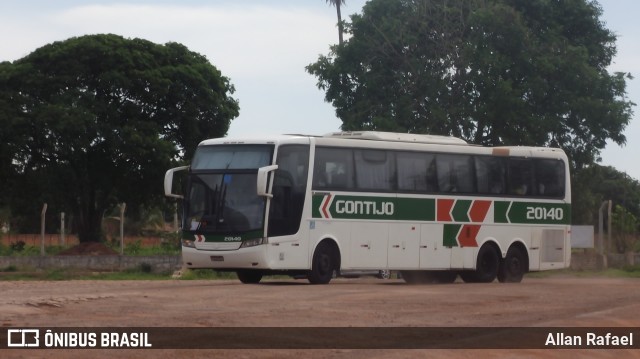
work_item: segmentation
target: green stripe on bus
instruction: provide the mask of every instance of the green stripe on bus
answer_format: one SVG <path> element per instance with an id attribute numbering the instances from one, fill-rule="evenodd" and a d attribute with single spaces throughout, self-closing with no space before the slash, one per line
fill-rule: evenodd
<path id="1" fill-rule="evenodd" d="M 502 201 L 494 201 L 494 222 L 497 223 L 509 223 L 508 219 L 507 218 L 507 212 L 511 203 L 512 202 Z"/>
<path id="2" fill-rule="evenodd" d="M 519 202 L 513 202 L 507 214 L 508 223 L 535 224 L 561 224 L 565 225 L 570 224 L 571 216 L 570 205 L 561 203 Z"/>
<path id="3" fill-rule="evenodd" d="M 312 218 L 354 219 L 369 220 L 404 220 L 436 222 L 436 200 L 432 198 L 407 198 L 324 194 L 313 194 L 312 201 Z M 521 202 L 515 201 L 499 201 L 493 201 L 493 223 L 508 224 L 537 224 L 566 225 L 570 223 L 571 217 L 571 205 L 566 203 Z M 469 213 L 475 200 L 467 199 L 457 199 L 451 213 L 453 222 L 464 223 L 472 223 Z"/>
<path id="4" fill-rule="evenodd" d="M 473 202 L 472 200 L 457 200 L 451 212 L 453 219 L 453 221 L 458 222 L 470 222 L 469 218 L 468 213 L 471 206 Z"/>
<path id="5" fill-rule="evenodd" d="M 435 199 L 405 198 L 396 198 L 395 200 L 397 204 L 395 208 L 395 219 L 400 220 L 431 221 L 435 221 Z"/>
<path id="6" fill-rule="evenodd" d="M 449 247 L 458 247 L 457 237 L 459 232 L 462 225 L 444 224 L 443 227 L 443 245 Z"/>
<path id="7" fill-rule="evenodd" d="M 400 220 L 435 221 L 435 199 L 383 197 L 340 195 L 331 196 L 327 194 L 315 194 L 312 199 L 312 218 L 326 218 L 327 214 L 330 218 L 343 219 L 366 219 L 389 220 Z"/>

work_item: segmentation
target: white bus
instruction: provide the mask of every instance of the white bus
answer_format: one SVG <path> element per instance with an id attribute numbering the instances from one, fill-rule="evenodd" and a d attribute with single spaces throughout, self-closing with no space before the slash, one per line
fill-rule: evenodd
<path id="1" fill-rule="evenodd" d="M 407 283 L 454 282 L 458 275 L 466 282 L 520 282 L 525 272 L 569 267 L 570 260 L 570 184 L 568 159 L 561 149 L 530 147 L 486 147 L 471 145 L 460 139 L 449 137 L 364 131 L 332 133 L 321 137 L 294 135 L 253 138 L 222 138 L 206 140 L 199 144 L 191 165 L 167 170 L 164 185 L 166 196 L 183 198 L 182 241 L 183 264 L 188 268 L 209 268 L 221 271 L 235 271 L 242 283 L 258 283 L 263 276 L 273 274 L 304 275 L 313 284 L 327 284 L 336 273 L 357 270 L 398 270 Z M 171 193 L 174 172 L 188 169 L 184 196 Z"/>

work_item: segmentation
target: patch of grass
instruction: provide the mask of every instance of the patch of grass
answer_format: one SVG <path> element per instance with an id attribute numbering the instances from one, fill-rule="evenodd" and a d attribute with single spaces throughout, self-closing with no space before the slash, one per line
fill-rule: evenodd
<path id="1" fill-rule="evenodd" d="M 640 278 L 640 269 L 626 268 L 626 267 L 622 269 L 614 268 L 609 268 L 605 270 L 599 271 L 589 271 L 579 272 L 581 277 L 596 277 L 619 278 Z"/>
<path id="2" fill-rule="evenodd" d="M 46 256 L 47 255 L 57 255 L 64 250 L 70 248 L 70 246 L 68 245 L 64 246 L 58 245 L 55 245 L 51 246 L 47 246 L 45 249 Z M 40 250 L 38 247 L 37 253 L 40 254 Z"/>
<path id="3" fill-rule="evenodd" d="M 628 271 L 640 272 L 640 264 L 637 264 L 633 266 L 625 266 L 624 269 Z"/>
<path id="4" fill-rule="evenodd" d="M 0 245 L 0 256 L 40 256 L 40 247 L 38 246 L 27 245 L 23 242 L 19 241 L 8 246 Z M 62 251 L 70 247 L 70 246 L 51 245 L 45 247 L 45 255 L 57 255 Z"/>
<path id="5" fill-rule="evenodd" d="M 65 269 L 54 269 L 45 271 L 39 270 L 18 270 L 17 267 L 15 271 L 7 272 L 3 272 L 1 276 L 0 275 L 0 280 L 5 281 L 17 281 L 40 280 L 45 280 L 54 281 L 75 279 L 76 275 L 69 271 Z"/>
<path id="6" fill-rule="evenodd" d="M 627 266 L 621 269 L 611 268 L 604 270 L 574 270 L 568 269 L 543 271 L 527 273 L 526 276 L 532 278 L 546 278 L 560 276 L 583 277 L 596 277 L 619 278 L 640 278 L 640 265 L 633 266 Z"/>
<path id="7" fill-rule="evenodd" d="M 8 246 L 0 246 L 0 255 L 7 256 L 25 256 L 40 255 L 40 249 L 34 246 L 26 245 L 24 241 L 19 241 Z"/>
<path id="8" fill-rule="evenodd" d="M 164 243 L 156 246 L 144 247 L 136 243 L 125 245 L 124 255 L 133 256 L 148 256 L 171 255 L 180 255 L 181 249 L 169 244 Z M 28 245 L 6 246 L 0 244 L 0 256 L 13 256 L 17 257 L 26 256 L 40 256 L 40 247 Z M 64 250 L 70 248 L 70 246 L 63 246 L 53 245 L 45 247 L 45 255 L 57 255 Z M 119 245 L 117 246 L 108 245 L 118 253 L 119 253 L 120 249 Z"/>
<path id="9" fill-rule="evenodd" d="M 561 270 L 545 271 L 541 271 L 529 272 L 525 273 L 525 278 L 548 278 L 553 276 L 566 275 L 572 276 L 573 271 L 569 270 L 563 270 L 565 269 Z"/>
<path id="10" fill-rule="evenodd" d="M 66 269 L 53 269 L 44 272 L 44 280 L 58 281 L 75 279 L 76 275 L 73 272 Z"/>
<path id="11" fill-rule="evenodd" d="M 134 255 L 138 255 L 140 252 L 142 248 L 142 244 L 141 240 L 136 240 L 135 242 L 125 245 L 124 249 L 124 253 Z"/>
<path id="12" fill-rule="evenodd" d="M 52 281 L 71 280 L 167 280 L 172 278 L 172 271 L 169 271 L 157 273 L 153 272 L 151 264 L 146 263 L 142 263 L 138 267 L 115 272 L 89 272 L 85 270 L 69 269 L 49 269 L 47 270 L 19 269 L 14 266 L 10 266 L 0 271 L 0 281 L 35 280 L 48 280 Z M 237 279 L 235 272 L 218 272 L 206 269 L 198 269 L 196 270 L 186 270 L 183 274 L 180 279 L 185 280 L 210 280 Z"/>
<path id="13" fill-rule="evenodd" d="M 17 272 L 17 267 L 14 265 L 8 265 L 7 267 L 0 269 L 0 272 Z"/>
<path id="14" fill-rule="evenodd" d="M 126 246 L 124 251 L 125 255 L 143 256 L 166 255 L 178 255 L 181 253 L 181 249 L 163 245 L 158 246 L 144 247 L 136 248 L 135 252 L 128 251 Z"/>
<path id="15" fill-rule="evenodd" d="M 129 256 L 145 256 L 168 255 L 179 255 L 181 252 L 181 247 L 172 244 L 167 242 L 161 243 L 160 245 L 156 245 L 147 247 L 143 246 L 140 240 L 135 241 L 135 242 L 125 245 L 123 253 Z M 119 242 L 106 243 L 109 247 L 118 253 L 120 253 L 120 246 Z"/>
<path id="16" fill-rule="evenodd" d="M 632 277 L 640 277 L 640 264 L 637 264 L 633 266 L 626 266 L 621 269 Z"/>

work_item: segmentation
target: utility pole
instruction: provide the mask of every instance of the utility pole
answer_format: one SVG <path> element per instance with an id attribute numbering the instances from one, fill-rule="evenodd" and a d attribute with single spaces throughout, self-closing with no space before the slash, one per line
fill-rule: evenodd
<path id="1" fill-rule="evenodd" d="M 174 202 L 174 206 L 173 221 L 173 228 L 175 232 L 177 232 L 179 231 L 178 216 L 178 207 L 177 202 Z"/>
<path id="2" fill-rule="evenodd" d="M 120 206 L 120 255 L 123 255 L 124 249 L 124 215 L 126 207 L 126 203 L 123 202 Z"/>
<path id="3" fill-rule="evenodd" d="M 610 244 L 611 238 L 611 220 L 612 200 L 603 201 L 599 209 L 599 226 L 598 235 L 599 239 L 598 248 L 598 252 L 602 259 L 603 269 L 605 269 L 608 267 L 607 262 L 607 255 L 609 251 Z M 605 246 L 604 225 L 604 216 L 603 211 L 608 208 L 607 219 L 607 243 Z"/>
<path id="4" fill-rule="evenodd" d="M 40 255 L 43 256 L 45 255 L 45 218 L 47 207 L 47 203 L 44 203 L 41 213 L 41 236 L 40 251 Z"/>
<path id="5" fill-rule="evenodd" d="M 61 232 L 60 240 L 60 244 L 61 246 L 65 246 L 65 212 L 61 212 L 61 219 L 60 234 Z"/>
<path id="6" fill-rule="evenodd" d="M 612 201 L 608 200 L 607 225 L 607 240 L 608 246 L 607 253 L 611 252 L 612 246 Z"/>

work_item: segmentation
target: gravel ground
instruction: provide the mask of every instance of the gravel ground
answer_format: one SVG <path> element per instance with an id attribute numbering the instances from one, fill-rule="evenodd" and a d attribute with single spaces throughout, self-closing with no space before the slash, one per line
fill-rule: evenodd
<path id="1" fill-rule="evenodd" d="M 640 280 L 625 278 L 581 278 L 556 276 L 548 278 L 525 278 L 520 284 L 467 284 L 459 282 L 446 285 L 407 285 L 401 280 L 381 280 L 372 278 L 336 279 L 328 285 L 311 285 L 305 280 L 266 280 L 260 285 L 244 285 L 236 281 L 187 281 L 183 280 L 151 281 L 0 281 L 0 323 L 6 328 L 43 327 L 423 327 L 640 327 Z M 19 350 L 14 349 L 1 352 L 1 358 L 78 358 L 93 357 L 172 358 L 176 357 L 293 358 L 303 357 L 372 358 L 438 357 L 457 358 L 477 358 L 479 354 L 483 356 L 541 358 L 560 358 L 570 356 L 609 358 L 640 357 L 639 350 L 426 350 L 321 349 L 315 350 L 280 349 L 156 350 Z"/>

